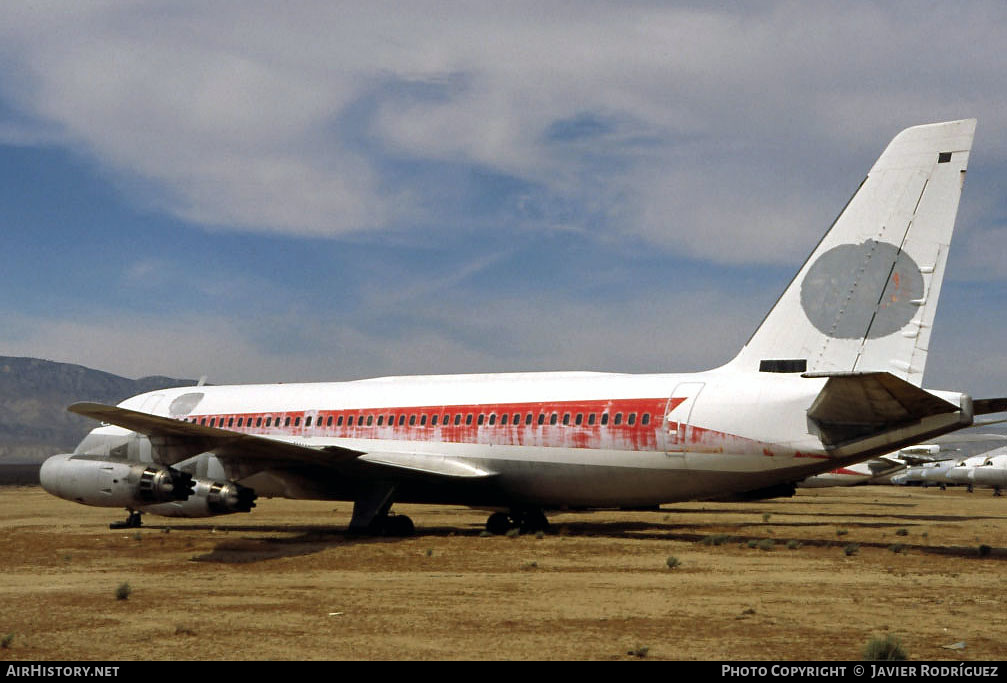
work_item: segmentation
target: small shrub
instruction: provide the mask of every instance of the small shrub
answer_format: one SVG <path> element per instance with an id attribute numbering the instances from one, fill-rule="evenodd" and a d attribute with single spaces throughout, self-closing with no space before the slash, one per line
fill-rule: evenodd
<path id="1" fill-rule="evenodd" d="M 764 512 L 762 515 L 762 519 L 764 523 L 768 523 L 769 520 L 772 514 L 768 512 Z"/>
<path id="2" fill-rule="evenodd" d="M 864 647 L 863 652 L 863 659 L 867 661 L 901 661 L 907 659 L 907 654 L 897 637 L 891 634 L 887 634 L 883 637 L 875 637 L 868 641 Z"/>
<path id="3" fill-rule="evenodd" d="M 669 556 L 666 560 L 666 564 L 669 569 L 673 569 L 679 567 L 681 564 L 680 560 L 674 556 Z"/>
<path id="4" fill-rule="evenodd" d="M 775 543 L 773 539 L 763 539 L 757 543 L 757 547 L 761 550 L 766 551 L 770 551 L 774 549 Z"/>
<path id="5" fill-rule="evenodd" d="M 909 533 L 907 529 L 903 528 L 900 528 L 895 532 L 897 536 L 907 536 Z"/>
<path id="6" fill-rule="evenodd" d="M 979 555 L 982 557 L 986 557 L 990 555 L 992 550 L 991 546 L 985 544 L 981 544 L 978 548 Z"/>
<path id="7" fill-rule="evenodd" d="M 511 538 L 516 538 L 520 536 L 520 529 L 516 527 L 508 530 L 506 533 L 506 537 Z"/>
<path id="8" fill-rule="evenodd" d="M 848 530 L 844 528 L 840 528 L 836 530 L 836 535 L 839 536 L 843 536 L 848 534 Z"/>
<path id="9" fill-rule="evenodd" d="M 425 553 L 427 557 L 432 557 L 434 553 L 434 552 L 432 548 L 427 548 L 429 549 L 426 549 Z"/>
<path id="10" fill-rule="evenodd" d="M 13 642 L 14 638 L 14 633 L 7 633 L 0 641 L 0 648 L 6 649 L 10 648 Z"/>
<path id="11" fill-rule="evenodd" d="M 855 543 L 848 543 L 844 548 L 844 552 L 846 556 L 851 556 L 857 554 L 859 550 L 859 544 Z"/>
<path id="12" fill-rule="evenodd" d="M 127 582 L 124 582 L 116 588 L 115 595 L 118 600 L 127 600 L 131 594 L 132 590 L 130 586 Z"/>
<path id="13" fill-rule="evenodd" d="M 904 544 L 898 543 L 889 546 L 889 550 L 894 553 L 898 554 L 903 552 L 905 548 Z"/>
<path id="14" fill-rule="evenodd" d="M 792 550 L 796 550 L 802 546 L 801 542 L 793 539 L 788 541 L 786 545 L 787 549 Z"/>
<path id="15" fill-rule="evenodd" d="M 175 635 L 181 635 L 192 636 L 196 633 L 190 628 L 181 624 L 177 624 L 175 630 Z"/>
<path id="16" fill-rule="evenodd" d="M 749 539 L 747 542 L 747 547 L 753 549 L 757 547 L 759 541 L 756 539 Z"/>
<path id="17" fill-rule="evenodd" d="M 627 651 L 627 654 L 633 656 L 640 658 L 646 658 L 649 652 L 649 647 L 645 646 L 638 646 L 631 650 Z"/>
<path id="18" fill-rule="evenodd" d="M 704 545 L 710 545 L 719 546 L 729 541 L 730 537 L 726 534 L 713 534 L 715 535 L 706 536 L 699 542 Z"/>

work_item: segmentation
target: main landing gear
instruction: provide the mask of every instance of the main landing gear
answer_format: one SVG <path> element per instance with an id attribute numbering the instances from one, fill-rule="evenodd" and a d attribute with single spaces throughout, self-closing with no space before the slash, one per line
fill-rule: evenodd
<path id="1" fill-rule="evenodd" d="M 486 530 L 493 535 L 504 535 L 512 530 L 516 529 L 523 533 L 533 533 L 541 531 L 548 531 L 550 527 L 549 523 L 541 509 L 533 509 L 529 510 L 512 510 L 508 513 L 496 512 L 489 516 L 486 523 Z"/>
<path id="2" fill-rule="evenodd" d="M 396 485 L 378 482 L 354 501 L 354 507 L 348 531 L 352 534 L 375 536 L 402 537 L 412 536 L 415 532 L 415 527 L 409 516 L 390 514 Z"/>
<path id="3" fill-rule="evenodd" d="M 127 508 L 127 519 L 121 522 L 114 522 L 109 524 L 109 528 L 114 530 L 117 529 L 140 528 L 142 525 L 141 512 Z"/>

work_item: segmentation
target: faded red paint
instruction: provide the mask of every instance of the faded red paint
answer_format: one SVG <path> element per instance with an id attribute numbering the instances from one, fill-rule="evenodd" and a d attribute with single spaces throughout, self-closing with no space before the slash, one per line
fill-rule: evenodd
<path id="1" fill-rule="evenodd" d="M 668 404 L 667 398 L 437 406 L 347 410 L 294 411 L 279 413 L 246 413 L 222 415 L 190 415 L 187 420 L 199 423 L 251 434 L 285 434 L 294 436 L 400 440 L 501 445 L 595 448 L 615 447 L 628 450 L 653 451 L 660 449 L 663 412 Z M 685 399 L 672 399 L 672 409 Z M 308 415 L 312 418 L 312 426 L 304 426 Z M 519 425 L 513 424 L 514 415 L 519 415 Z M 532 424 L 526 424 L 528 414 L 532 414 Z M 634 416 L 634 424 L 628 424 L 630 414 Z M 455 424 L 456 415 L 461 415 L 460 424 Z M 617 414 L 620 418 L 620 425 L 614 424 Z M 581 424 L 576 424 L 577 415 L 581 415 Z M 562 424 L 568 414 L 570 424 Z M 399 424 L 399 417 L 404 415 L 404 424 Z M 609 424 L 601 425 L 604 415 Z M 505 414 L 507 424 L 501 424 Z M 539 425 L 539 415 L 545 416 Z M 550 424 L 555 414 L 556 424 Z M 594 424 L 588 424 L 594 414 Z M 266 426 L 267 417 L 272 424 Z"/>

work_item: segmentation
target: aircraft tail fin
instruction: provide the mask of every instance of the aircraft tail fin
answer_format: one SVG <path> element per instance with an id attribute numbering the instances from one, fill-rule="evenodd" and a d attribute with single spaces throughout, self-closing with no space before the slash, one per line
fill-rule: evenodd
<path id="1" fill-rule="evenodd" d="M 744 348 L 728 366 L 735 369 L 769 372 L 888 372 L 916 385 L 921 386 L 932 326 L 976 123 L 975 118 L 906 128 L 894 138 L 871 169 L 865 180 Z"/>

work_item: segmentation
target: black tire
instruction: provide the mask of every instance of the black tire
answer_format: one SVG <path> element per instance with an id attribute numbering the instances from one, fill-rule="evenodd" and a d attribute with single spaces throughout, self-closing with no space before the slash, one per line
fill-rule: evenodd
<path id="1" fill-rule="evenodd" d="M 508 514 L 501 512 L 496 512 L 489 517 L 486 523 L 486 530 L 493 535 L 504 535 L 512 528 L 512 524 Z"/>
<path id="2" fill-rule="evenodd" d="M 413 521 L 408 516 L 402 515 L 394 515 L 387 518 L 384 528 L 385 536 L 401 537 L 408 537 L 414 535 L 415 531 L 415 527 Z"/>

